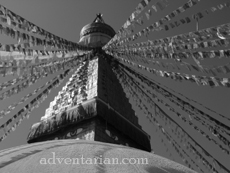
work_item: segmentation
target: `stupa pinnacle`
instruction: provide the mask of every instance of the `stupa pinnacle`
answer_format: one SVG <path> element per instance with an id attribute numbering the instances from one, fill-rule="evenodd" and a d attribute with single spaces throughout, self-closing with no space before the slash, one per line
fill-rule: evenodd
<path id="1" fill-rule="evenodd" d="M 101 47 L 105 45 L 115 34 L 115 32 L 113 28 L 104 22 L 101 12 L 100 14 L 99 12 L 93 22 L 83 27 L 80 33 L 80 39 L 79 44 L 86 45 L 96 48 L 97 47 Z"/>

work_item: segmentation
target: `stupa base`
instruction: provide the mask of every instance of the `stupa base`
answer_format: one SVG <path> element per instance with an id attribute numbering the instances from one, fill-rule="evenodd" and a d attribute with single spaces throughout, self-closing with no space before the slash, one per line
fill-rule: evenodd
<path id="1" fill-rule="evenodd" d="M 0 172 L 9 173 L 68 173 L 107 173 L 118 173 L 122 172 L 127 173 L 133 173 L 135 172 L 148 173 L 196 173 L 188 168 L 175 162 L 169 160 L 154 154 L 140 150 L 124 146 L 93 141 L 79 140 L 72 140 L 60 140 L 41 142 L 16 147 L 0 152 Z"/>

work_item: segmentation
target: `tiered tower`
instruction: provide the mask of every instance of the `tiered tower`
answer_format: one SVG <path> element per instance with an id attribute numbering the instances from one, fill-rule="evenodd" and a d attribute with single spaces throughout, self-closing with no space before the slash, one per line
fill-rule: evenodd
<path id="1" fill-rule="evenodd" d="M 88 45 L 94 48 L 92 52 L 79 58 L 80 63 L 75 72 L 50 105 L 45 114 L 41 119 L 41 121 L 33 125 L 28 136 L 28 143 L 51 140 L 66 139 L 80 139 L 125 145 L 144 150 L 151 151 L 150 142 L 150 137 L 143 131 L 138 123 L 138 119 L 135 114 L 117 78 L 112 70 L 111 57 L 103 52 L 102 47 L 115 35 L 115 31 L 109 25 L 105 24 L 101 14 L 98 14 L 96 18 L 92 23 L 85 26 L 81 31 L 79 44 Z"/>

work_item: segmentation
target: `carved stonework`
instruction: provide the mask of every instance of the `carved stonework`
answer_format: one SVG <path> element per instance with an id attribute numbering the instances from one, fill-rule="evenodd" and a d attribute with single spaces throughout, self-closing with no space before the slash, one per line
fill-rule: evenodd
<path id="1" fill-rule="evenodd" d="M 64 112 L 60 114 L 56 117 L 52 117 L 51 119 L 47 119 L 47 121 L 42 121 L 38 123 L 37 123 L 33 126 L 32 127 L 30 132 L 28 136 L 28 142 L 32 141 L 37 138 L 40 137 L 50 134 L 54 133 L 59 129 L 65 128 L 69 126 L 78 122 L 80 123 L 82 121 L 86 119 L 88 119 L 95 116 L 96 114 L 96 104 L 95 100 L 92 100 L 92 101 L 82 105 L 75 107 L 74 107 L 66 112 Z M 64 138 L 63 136 L 62 139 Z"/>
<path id="2" fill-rule="evenodd" d="M 85 140 L 94 140 L 95 134 L 95 123 L 90 121 L 88 121 L 84 123 L 81 123 L 77 126 L 73 127 L 72 125 L 69 129 L 68 126 L 65 131 L 60 133 L 55 134 L 51 137 L 45 139 L 47 140 L 53 140 L 68 139 Z"/>
<path id="3" fill-rule="evenodd" d="M 41 121 L 33 126 L 28 136 L 28 143 L 49 140 L 69 139 L 84 140 L 92 140 L 129 146 L 150 151 L 150 147 L 149 136 L 143 131 L 138 123 L 138 120 L 120 85 L 118 80 L 111 67 L 110 61 L 111 57 L 99 52 L 93 52 L 87 56 L 88 60 L 80 65 L 72 76 L 51 104 L 45 115 Z"/>

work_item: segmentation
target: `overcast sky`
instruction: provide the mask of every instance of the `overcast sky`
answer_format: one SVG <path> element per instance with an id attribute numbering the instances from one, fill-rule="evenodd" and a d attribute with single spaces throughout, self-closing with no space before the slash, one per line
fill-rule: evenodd
<path id="1" fill-rule="evenodd" d="M 92 22 L 95 18 L 97 13 L 102 13 L 104 21 L 111 26 L 112 26 L 116 32 L 124 23 L 135 9 L 140 0 L 1 0 L 0 4 L 4 6 L 12 11 L 44 29 L 54 34 L 71 41 L 78 42 L 80 32 L 83 26 Z M 173 89 L 226 116 L 229 116 L 230 108 L 229 104 L 230 102 L 230 89 L 221 87 L 213 88 L 206 86 L 198 86 L 189 82 L 176 82 L 171 79 L 166 79 L 159 77 L 152 76 L 153 79 Z M 48 98 L 39 108 L 34 110 L 29 120 L 24 120 L 21 125 L 0 144 L 0 150 L 24 144 L 26 144 L 26 138 L 32 124 L 39 121 L 44 114 L 45 110 L 49 106 L 49 102 L 52 101 L 67 80 L 67 78 L 59 88 L 53 90 Z M 229 22 L 230 9 L 228 8 L 209 15 L 200 21 L 200 29 L 218 25 Z M 151 142 L 153 150 L 157 153 L 166 157 L 168 156 L 159 140 L 158 140 L 153 131 L 152 124 L 148 122 L 144 116 L 140 115 L 140 123 L 143 127 L 152 137 Z M 172 29 L 168 31 L 154 32 L 150 34 L 149 39 L 156 39 L 177 34 L 184 33 L 195 30 L 196 25 L 194 21 L 189 24 Z M 153 14 L 150 21 L 143 21 L 145 22 L 143 27 L 136 27 L 136 32 L 143 28 L 156 21 L 185 3 L 187 0 L 169 0 L 169 7 L 163 11 Z M 199 5 L 190 9 L 180 17 L 192 15 L 194 13 L 216 5 L 222 2 L 227 2 L 227 0 L 202 0 Z M 46 82 L 52 77 L 40 81 L 38 85 L 32 86 L 27 90 L 9 99 L 0 102 L 0 110 L 11 104 L 14 101 L 18 100 L 27 93 Z M 1 36 L 1 43 L 15 43 L 15 40 Z M 230 61 L 228 60 L 213 60 L 207 63 L 214 64 L 223 64 Z M 28 102 L 26 102 L 16 109 L 8 116 L 12 116 L 24 105 Z M 4 78 L 0 77 L 1 83 L 14 77 Z M 213 150 L 201 140 L 201 145 L 206 146 L 209 151 Z M 230 74 L 219 76 L 220 77 L 230 77 Z M 0 120 L 4 123 L 7 119 L 5 118 Z M 181 159 L 176 158 L 178 162 L 182 163 Z M 152 0 L 153 4 L 160 0 Z M 146 40 L 144 37 L 139 41 Z M 195 133 L 191 132 L 193 135 L 197 135 Z"/>

